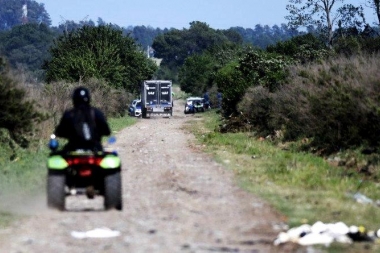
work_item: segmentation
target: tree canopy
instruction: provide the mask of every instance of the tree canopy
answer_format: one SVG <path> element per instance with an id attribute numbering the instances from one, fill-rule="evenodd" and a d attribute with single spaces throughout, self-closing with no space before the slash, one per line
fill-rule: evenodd
<path id="1" fill-rule="evenodd" d="M 341 27 L 351 27 L 353 26 L 360 27 L 364 26 L 365 22 L 362 6 L 357 7 L 351 4 L 344 4 L 345 0 L 289 0 L 289 3 L 286 7 L 290 14 L 286 18 L 289 22 L 288 24 L 293 27 L 312 25 L 318 27 L 321 32 L 325 35 L 327 44 L 332 45 L 334 32 L 334 26 L 338 25 Z"/>
<path id="2" fill-rule="evenodd" d="M 175 75 L 178 68 L 183 65 L 187 57 L 197 54 L 200 54 L 207 49 L 217 45 L 221 45 L 228 42 L 233 43 L 241 43 L 242 41 L 238 33 L 231 30 L 229 32 L 211 29 L 206 23 L 195 21 L 190 23 L 190 28 L 181 30 L 173 29 L 166 33 L 156 37 L 152 45 L 155 51 L 155 56 L 163 59 L 161 65 L 175 71 Z"/>
<path id="3" fill-rule="evenodd" d="M 8 31 L 2 32 L 0 35 L 1 40 L 0 51 L 8 60 L 12 68 L 21 68 L 29 71 L 34 72 L 34 77 L 40 79 L 42 78 L 41 67 L 45 59 L 48 59 L 48 49 L 52 43 L 56 35 L 49 27 L 44 24 L 30 23 L 29 24 L 14 26 Z"/>
<path id="4" fill-rule="evenodd" d="M 45 62 L 44 67 L 46 70 L 46 81 L 50 83 L 54 81 L 64 80 L 76 82 L 94 77 L 105 80 L 113 86 L 117 88 L 125 88 L 131 91 L 135 91 L 139 89 L 139 85 L 142 80 L 151 78 L 157 67 L 151 60 L 147 59 L 145 55 L 139 51 L 133 39 L 127 36 L 122 36 L 122 31 L 113 28 L 110 25 L 97 27 L 85 26 L 79 29 L 65 34 L 58 38 L 51 49 L 51 60 Z"/>

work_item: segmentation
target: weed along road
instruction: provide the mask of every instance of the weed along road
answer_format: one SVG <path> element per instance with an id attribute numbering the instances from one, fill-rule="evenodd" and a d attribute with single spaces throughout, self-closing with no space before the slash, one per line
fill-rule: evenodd
<path id="1" fill-rule="evenodd" d="M 261 200 L 240 189 L 234 180 L 232 173 L 217 163 L 208 155 L 201 152 L 194 143 L 194 137 L 186 131 L 184 126 L 197 119 L 197 115 L 184 115 L 182 105 L 175 105 L 175 112 L 172 118 L 152 117 L 148 119 L 139 119 L 136 124 L 119 132 L 116 136 L 118 140 L 115 147 L 122 159 L 123 195 L 123 211 L 103 211 L 96 208 L 102 199 L 95 199 L 93 204 L 83 199 L 68 199 L 66 203 L 72 210 L 62 212 L 46 209 L 46 197 L 36 199 L 34 203 L 22 208 L 29 210 L 17 222 L 8 228 L 0 230 L 0 252 L 28 253 L 33 252 L 70 252 L 74 253 L 107 252 L 264 252 L 293 252 L 294 249 L 274 247 L 273 242 L 279 231 L 275 229 L 282 221 L 282 217 Z M 88 205 L 95 205 L 93 211 Z"/>

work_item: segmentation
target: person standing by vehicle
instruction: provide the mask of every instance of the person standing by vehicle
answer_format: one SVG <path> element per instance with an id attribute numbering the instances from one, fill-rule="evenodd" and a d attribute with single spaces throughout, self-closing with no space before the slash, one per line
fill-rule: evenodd
<path id="1" fill-rule="evenodd" d="M 210 104 L 209 93 L 207 92 L 206 91 L 203 98 L 204 100 L 204 107 L 205 109 L 209 109 L 211 108 Z"/>
<path id="2" fill-rule="evenodd" d="M 73 103 L 73 108 L 65 111 L 54 133 L 58 137 L 67 138 L 68 142 L 62 151 L 71 151 L 79 149 L 98 151 L 102 151 L 103 149 L 101 142 L 101 137 L 110 135 L 110 128 L 102 111 L 90 105 L 90 93 L 88 89 L 84 87 L 79 87 L 74 90 L 72 97 Z"/>

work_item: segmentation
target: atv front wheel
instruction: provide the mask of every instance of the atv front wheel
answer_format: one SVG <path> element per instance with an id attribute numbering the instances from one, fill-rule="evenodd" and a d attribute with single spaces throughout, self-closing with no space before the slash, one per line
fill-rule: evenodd
<path id="1" fill-rule="evenodd" d="M 119 171 L 112 174 L 106 176 L 104 182 L 104 205 L 106 210 L 108 210 L 114 208 L 118 210 L 122 210 L 122 191 L 121 176 L 121 172 Z"/>
<path id="2" fill-rule="evenodd" d="M 50 173 L 48 174 L 47 183 L 47 197 L 48 207 L 50 208 L 54 208 L 60 210 L 64 210 L 65 206 L 65 182 L 66 178 L 64 174 L 56 174 Z"/>

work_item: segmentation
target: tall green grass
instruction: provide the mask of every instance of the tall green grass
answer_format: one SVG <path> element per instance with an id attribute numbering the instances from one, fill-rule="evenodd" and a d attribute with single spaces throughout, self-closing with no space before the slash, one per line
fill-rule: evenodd
<path id="1" fill-rule="evenodd" d="M 312 224 L 317 221 L 329 223 L 341 221 L 349 225 L 362 225 L 371 230 L 376 230 L 380 228 L 380 207 L 368 204 L 362 204 L 355 201 L 352 194 L 359 192 L 374 200 L 380 199 L 380 184 L 376 181 L 365 180 L 359 173 L 349 173 L 342 167 L 334 167 L 326 160 L 309 153 L 295 152 L 288 150 L 283 150 L 268 140 L 261 140 L 252 133 L 230 133 L 224 134 L 214 131 L 220 123 L 219 116 L 214 111 L 203 113 L 203 120 L 192 121 L 188 130 L 193 132 L 200 143 L 205 144 L 207 151 L 214 155 L 217 160 L 235 173 L 237 182 L 245 189 L 263 198 L 287 217 L 287 222 L 291 227 L 306 223 Z"/>

